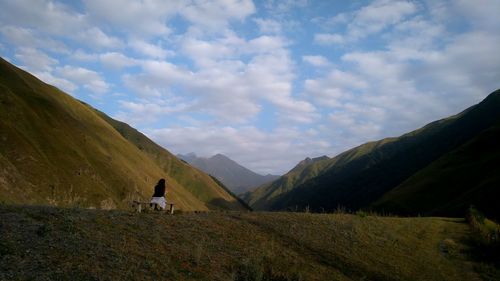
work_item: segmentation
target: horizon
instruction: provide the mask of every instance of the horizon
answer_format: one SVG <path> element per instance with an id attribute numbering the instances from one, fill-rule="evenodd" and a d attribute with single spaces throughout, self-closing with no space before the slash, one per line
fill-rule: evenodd
<path id="1" fill-rule="evenodd" d="M 142 2 L 84 0 L 68 3 L 64 1 L 8 1 L 0 2 L 0 51 L 3 58 L 114 118 L 128 123 L 175 155 L 193 153 L 202 157 L 210 157 L 219 153 L 260 174 L 283 175 L 306 157 L 333 156 L 369 141 L 398 136 L 421 127 L 430 122 L 456 114 L 477 103 L 499 87 L 500 59 L 498 55 L 500 21 L 495 12 L 500 10 L 500 1 L 490 0 L 472 1 L 400 1 L 386 0 L 342 2 L 297 0 L 281 1 L 156 1 Z"/>

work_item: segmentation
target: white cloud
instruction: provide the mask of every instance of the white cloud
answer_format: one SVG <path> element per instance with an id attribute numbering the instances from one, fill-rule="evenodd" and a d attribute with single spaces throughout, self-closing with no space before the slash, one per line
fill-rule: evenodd
<path id="1" fill-rule="evenodd" d="M 78 86 L 66 79 L 59 77 L 54 76 L 54 75 L 49 72 L 45 71 L 41 71 L 43 72 L 32 72 L 32 74 L 39 78 L 41 80 L 48 84 L 53 85 L 59 88 L 69 94 L 71 95 L 75 94 L 73 93 L 78 87 Z"/>
<path id="2" fill-rule="evenodd" d="M 366 6 L 355 12 L 354 20 L 348 26 L 349 37 L 356 39 L 361 38 L 370 34 L 376 33 L 381 31 L 389 26 L 399 23 L 406 17 L 413 14 L 417 11 L 417 7 L 414 2 L 407 1 L 381 0 L 377 0 L 367 6 Z"/>
<path id="3" fill-rule="evenodd" d="M 116 114 L 115 118 L 136 126 L 143 124 L 149 124 L 157 121 L 161 118 L 174 113 L 181 113 L 189 110 L 190 105 L 174 98 L 175 99 L 153 99 L 149 100 L 145 99 L 136 101 L 136 102 L 125 100 L 120 100 L 119 103 L 122 110 Z"/>
<path id="4" fill-rule="evenodd" d="M 107 35 L 100 29 L 96 27 L 93 27 L 88 29 L 80 31 L 76 36 L 77 40 L 93 48 L 104 48 L 113 49 L 120 48 L 125 45 L 119 38 Z"/>
<path id="5" fill-rule="evenodd" d="M 376 34 L 401 22 L 418 11 L 418 6 L 411 1 L 397 0 L 376 0 L 371 3 L 351 13 L 341 13 L 326 21 L 326 25 L 333 25 L 346 24 L 346 34 L 334 33 L 320 33 L 315 35 L 314 39 L 315 43 L 325 45 L 352 43 L 373 34 Z"/>
<path id="6" fill-rule="evenodd" d="M 62 53 L 68 53 L 68 47 L 64 43 L 48 38 L 42 38 L 34 33 L 32 29 L 25 28 L 14 26 L 4 26 L 0 28 L 0 32 L 5 39 L 11 44 L 13 44 L 19 47 L 39 48 L 44 49 L 48 51 Z"/>
<path id="7" fill-rule="evenodd" d="M 166 61 L 149 61 L 141 63 L 143 72 L 137 75 L 124 75 L 124 84 L 142 96 L 160 96 L 172 93 L 188 97 L 193 101 L 192 109 L 216 117 L 219 121 L 241 123 L 247 123 L 263 110 L 260 103 L 265 100 L 278 108 L 277 115 L 284 120 L 292 120 L 296 122 L 310 122 L 317 117 L 314 106 L 306 101 L 300 100 L 292 96 L 293 69 L 294 65 L 286 48 L 287 44 L 283 38 L 276 36 L 261 36 L 247 41 L 240 38 L 231 32 L 226 32 L 216 39 L 208 40 L 197 38 L 198 34 L 191 33 L 182 40 L 181 45 L 182 52 L 192 59 L 197 67 L 197 71 L 190 71 Z M 248 62 L 239 61 L 240 56 L 248 57 Z"/>
<path id="8" fill-rule="evenodd" d="M 306 95 L 310 96 L 317 100 L 318 104 L 325 106 L 335 107 L 339 107 L 343 106 L 345 102 L 350 101 L 353 97 L 352 92 L 355 91 L 364 90 L 368 88 L 368 84 L 363 77 L 352 73 L 344 72 L 337 70 L 332 70 L 329 74 L 322 78 L 314 79 L 306 79 L 304 88 Z"/>
<path id="9" fill-rule="evenodd" d="M 135 39 L 129 41 L 129 46 L 136 51 L 141 54 L 151 58 L 165 59 L 168 55 L 173 55 L 173 52 L 165 49 L 159 44 L 152 44 L 143 40 Z"/>
<path id="10" fill-rule="evenodd" d="M 195 25 L 202 26 L 204 30 L 217 32 L 225 29 L 229 21 L 234 20 L 243 21 L 248 16 L 252 14 L 256 11 L 253 2 L 250 0 L 193 0 L 179 11 L 184 17 Z"/>
<path id="11" fill-rule="evenodd" d="M 298 8 L 305 8 L 308 4 L 308 0 L 269 0 L 265 2 L 265 6 L 270 12 L 275 13 L 286 13 L 293 9 Z"/>
<path id="12" fill-rule="evenodd" d="M 306 56 L 303 56 L 302 59 L 303 61 L 308 63 L 316 67 L 326 67 L 331 65 L 331 64 L 327 58 L 323 56 L 315 55 L 310 55 Z"/>
<path id="13" fill-rule="evenodd" d="M 157 35 L 167 35 L 172 31 L 167 25 L 167 19 L 178 11 L 183 5 L 184 1 L 178 1 L 174 0 L 164 1 L 160 0 L 142 1 L 112 0 L 103 1 L 97 0 L 84 0 L 85 6 L 89 16 L 114 27 L 120 31 L 136 36 L 147 37 Z"/>
<path id="14" fill-rule="evenodd" d="M 88 53 L 81 49 L 78 49 L 72 53 L 71 58 L 75 60 L 84 61 L 96 61 L 98 58 L 98 54 L 92 54 Z"/>
<path id="15" fill-rule="evenodd" d="M 63 77 L 81 87 L 85 88 L 97 94 L 101 94 L 106 93 L 109 89 L 110 85 L 106 83 L 100 75 L 96 72 L 85 68 L 69 66 L 65 66 L 56 68 L 55 71 L 57 74 Z"/>
<path id="16" fill-rule="evenodd" d="M 322 155 L 330 148 L 328 143 L 321 139 L 311 137 L 311 135 L 294 128 L 281 128 L 269 133 L 252 126 L 234 127 L 229 126 L 217 127 L 178 127 L 154 130 L 145 130 L 148 136 L 174 153 L 190 153 L 196 147 L 196 153 L 201 156 L 211 156 L 218 153 L 222 153 L 251 169 L 262 174 L 273 173 L 284 173 L 290 169 L 299 161 L 311 155 Z"/>
<path id="17" fill-rule="evenodd" d="M 133 66 L 139 63 L 137 60 L 130 58 L 126 56 L 121 53 L 115 52 L 108 52 L 99 55 L 99 60 L 100 58 L 101 63 L 110 68 L 117 69 L 122 69 L 128 67 Z"/>
<path id="18" fill-rule="evenodd" d="M 6 0 L 2 2 L 2 9 L 0 9 L 0 16 L 3 24 L 33 28 L 50 34 L 61 35 L 67 35 L 76 34 L 85 23 L 85 16 L 75 12 L 70 8 L 64 4 L 47 0 L 39 0 L 35 1 L 25 0 Z"/>
<path id="19" fill-rule="evenodd" d="M 322 45 L 343 44 L 345 41 L 345 37 L 339 34 L 335 34 L 321 33 L 319 34 L 315 34 L 314 37 L 314 42 L 321 45 Z"/>
<path id="20" fill-rule="evenodd" d="M 58 64 L 57 60 L 49 56 L 43 52 L 33 48 L 22 47 L 16 50 L 15 58 L 21 61 L 28 71 L 40 72 L 47 71 L 51 71 L 54 65 Z"/>
<path id="21" fill-rule="evenodd" d="M 500 18 L 498 15 L 498 11 L 500 11 L 500 1 L 494 0 L 478 0 L 474 1 L 460 0 L 451 1 L 451 8 L 457 12 L 459 16 L 465 17 L 472 26 L 477 29 L 486 30 L 490 31 L 497 32 L 500 25 Z"/>
<path id="22" fill-rule="evenodd" d="M 282 32 L 282 28 L 281 23 L 275 20 L 271 19 L 265 19 L 258 18 L 254 19 L 255 22 L 258 26 L 261 34 L 278 34 Z"/>

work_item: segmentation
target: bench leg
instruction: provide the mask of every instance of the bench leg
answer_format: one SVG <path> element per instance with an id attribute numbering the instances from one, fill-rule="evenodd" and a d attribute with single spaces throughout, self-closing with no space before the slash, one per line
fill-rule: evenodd
<path id="1" fill-rule="evenodd" d="M 170 214 L 173 215 L 174 213 L 174 206 L 172 203 L 170 206 Z"/>

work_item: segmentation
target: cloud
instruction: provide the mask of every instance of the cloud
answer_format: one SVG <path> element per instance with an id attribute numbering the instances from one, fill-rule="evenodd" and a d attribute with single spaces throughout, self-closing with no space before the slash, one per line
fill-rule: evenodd
<path id="1" fill-rule="evenodd" d="M 298 8 L 305 8 L 308 4 L 309 0 L 269 0 L 264 4 L 265 6 L 270 12 L 275 13 L 286 13 L 293 9 Z"/>
<path id="2" fill-rule="evenodd" d="M 57 2 L 46 0 L 39 0 L 35 1 L 25 0 L 6 0 L 2 2 L 2 9 L 0 9 L 0 16 L 2 23 L 20 27 L 31 28 L 36 29 L 54 35 L 69 35 L 77 33 L 85 23 L 85 15 L 74 12 L 71 8 L 64 4 Z"/>
<path id="3" fill-rule="evenodd" d="M 272 19 L 267 19 L 257 18 L 253 20 L 257 25 L 259 28 L 261 34 L 278 34 L 282 32 L 282 28 L 281 23 L 277 21 Z"/>
<path id="4" fill-rule="evenodd" d="M 321 45 L 328 45 L 339 44 L 343 44 L 346 40 L 343 35 L 337 34 L 333 34 L 322 33 L 318 34 L 315 34 L 314 37 L 314 42 Z"/>
<path id="5" fill-rule="evenodd" d="M 74 83 L 80 87 L 86 88 L 94 93 L 99 94 L 105 93 L 109 90 L 110 86 L 109 84 L 105 82 L 97 72 L 85 68 L 79 67 L 75 67 L 67 65 L 63 67 L 58 67 L 54 70 L 58 75 Z"/>
<path id="6" fill-rule="evenodd" d="M 103 65 L 104 64 L 107 67 L 115 69 L 122 69 L 128 67 L 133 66 L 139 63 L 136 59 L 133 59 L 126 56 L 121 53 L 115 52 L 108 52 L 99 55 L 99 59 Z"/>
<path id="7" fill-rule="evenodd" d="M 495 0 L 480 0 L 474 1 L 460 0 L 455 1 L 451 1 L 451 9 L 459 15 L 465 17 L 469 23 L 476 29 L 486 30 L 496 32 L 500 25 L 500 19 L 498 16 L 498 12 L 500 9 L 500 2 Z"/>
<path id="8" fill-rule="evenodd" d="M 168 114 L 181 113 L 189 109 L 190 105 L 174 98 L 170 99 L 161 99 L 155 98 L 153 99 L 143 99 L 136 101 L 120 100 L 119 102 L 121 110 L 115 116 L 115 118 L 136 126 L 144 124 L 150 124 L 157 121 L 161 118 L 170 115 Z"/>
<path id="9" fill-rule="evenodd" d="M 14 45 L 18 47 L 24 47 L 45 49 L 48 51 L 60 53 L 68 53 L 69 51 L 68 47 L 62 42 L 58 41 L 48 38 L 42 38 L 38 35 L 35 35 L 35 33 L 32 29 L 13 26 L 4 26 L 0 28 L 0 32 L 7 42 Z"/>
<path id="10" fill-rule="evenodd" d="M 81 31 L 76 35 L 76 39 L 81 42 L 86 44 L 92 48 L 102 48 L 113 49 L 120 48 L 125 45 L 119 38 L 110 36 L 106 34 L 100 29 L 96 27 L 94 27 Z"/>
<path id="11" fill-rule="evenodd" d="M 33 72 L 31 73 L 44 82 L 57 87 L 67 93 L 71 95 L 74 95 L 74 91 L 79 87 L 67 79 L 66 79 L 59 77 L 54 76 L 52 73 L 46 71 L 43 71 L 39 72 Z"/>
<path id="12" fill-rule="evenodd" d="M 179 11 L 188 21 L 198 26 L 202 26 L 204 30 L 214 32 L 223 31 L 227 25 L 229 21 L 235 20 L 242 21 L 247 17 L 256 11 L 254 4 L 251 0 L 193 0 Z"/>
<path id="13" fill-rule="evenodd" d="M 230 32 L 226 32 L 215 39 L 206 39 L 198 38 L 198 34 L 190 34 L 184 37 L 181 43 L 181 52 L 193 60 L 198 69 L 192 71 L 175 65 L 167 61 L 156 61 L 152 60 L 141 63 L 142 73 L 124 76 L 125 85 L 142 96 L 162 96 L 172 93 L 190 98 L 192 105 L 192 110 L 213 116 L 221 122 L 240 123 L 245 123 L 256 117 L 262 110 L 261 103 L 266 101 L 277 107 L 279 119 L 299 122 L 310 122 L 317 117 L 314 106 L 306 101 L 295 98 L 292 94 L 292 86 L 294 65 L 289 53 L 286 48 L 287 43 L 282 37 L 265 35 L 247 40 L 242 39 Z M 240 60 L 241 55 L 247 57 L 247 63 Z"/>
<path id="14" fill-rule="evenodd" d="M 29 71 L 39 72 L 42 71 L 51 71 L 54 65 L 58 64 L 57 60 L 49 56 L 45 53 L 36 49 L 23 47 L 16 50 L 15 58 L 22 62 L 25 68 Z"/>
<path id="15" fill-rule="evenodd" d="M 137 37 L 146 37 L 158 35 L 167 35 L 172 31 L 167 25 L 167 19 L 178 11 L 183 5 L 183 1 L 178 1 L 174 0 L 168 1 L 155 0 L 147 1 L 137 1 L 115 0 L 104 1 L 96 0 L 84 0 L 85 7 L 90 17 L 109 25 L 124 33 L 131 34 Z"/>
<path id="16" fill-rule="evenodd" d="M 321 33 L 315 34 L 314 40 L 316 44 L 327 45 L 353 43 L 370 35 L 378 33 L 401 22 L 409 16 L 414 14 L 418 11 L 418 7 L 413 1 L 395 0 L 376 0 L 368 5 L 364 6 L 353 12 L 347 13 L 341 13 L 325 21 L 329 25 L 337 25 L 344 24 L 346 30 L 345 34 L 335 33 Z M 320 20 L 321 24 L 325 22 Z"/>
<path id="17" fill-rule="evenodd" d="M 313 97 L 320 104 L 324 106 L 337 107 L 341 106 L 353 96 L 352 93 L 355 91 L 364 90 L 368 88 L 368 84 L 363 77 L 352 73 L 344 72 L 337 70 L 333 70 L 325 77 L 317 79 L 309 79 L 305 80 L 304 90 L 307 96 Z"/>
<path id="18" fill-rule="evenodd" d="M 234 127 L 229 126 L 211 127 L 173 127 L 165 129 L 146 130 L 146 134 L 161 145 L 168 148 L 174 153 L 187 153 L 192 152 L 195 146 L 196 152 L 199 156 L 211 156 L 218 153 L 222 153 L 251 169 L 262 174 L 275 173 L 284 173 L 293 167 L 296 163 L 312 154 L 318 156 L 329 150 L 329 144 L 323 140 L 310 137 L 315 132 L 305 132 L 292 128 L 283 128 L 270 132 L 264 132 L 253 126 Z"/>
<path id="19" fill-rule="evenodd" d="M 370 34 L 378 33 L 389 26 L 399 23 L 406 17 L 413 14 L 417 11 L 417 7 L 413 2 L 407 1 L 377 0 L 355 12 L 354 19 L 349 25 L 348 28 L 349 38 L 358 39 L 366 36 Z"/>
<path id="20" fill-rule="evenodd" d="M 325 67 L 330 66 L 331 63 L 330 62 L 326 57 L 317 55 L 310 55 L 306 56 L 302 56 L 302 60 L 307 63 L 312 65 L 316 67 Z"/>
<path id="21" fill-rule="evenodd" d="M 136 39 L 132 39 L 134 40 L 129 41 L 129 46 L 136 51 L 141 54 L 151 58 L 165 59 L 168 55 L 173 55 L 173 52 L 162 48 L 160 44 L 152 44 L 147 42 L 143 40 Z"/>

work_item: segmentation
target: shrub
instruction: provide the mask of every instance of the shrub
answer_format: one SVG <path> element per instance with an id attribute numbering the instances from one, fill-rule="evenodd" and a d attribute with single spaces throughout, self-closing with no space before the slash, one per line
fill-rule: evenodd
<path id="1" fill-rule="evenodd" d="M 482 244 L 489 245 L 498 245 L 500 242 L 500 226 L 494 222 L 486 218 L 483 213 L 471 206 L 468 211 L 467 218 L 468 222 L 476 236 Z"/>

